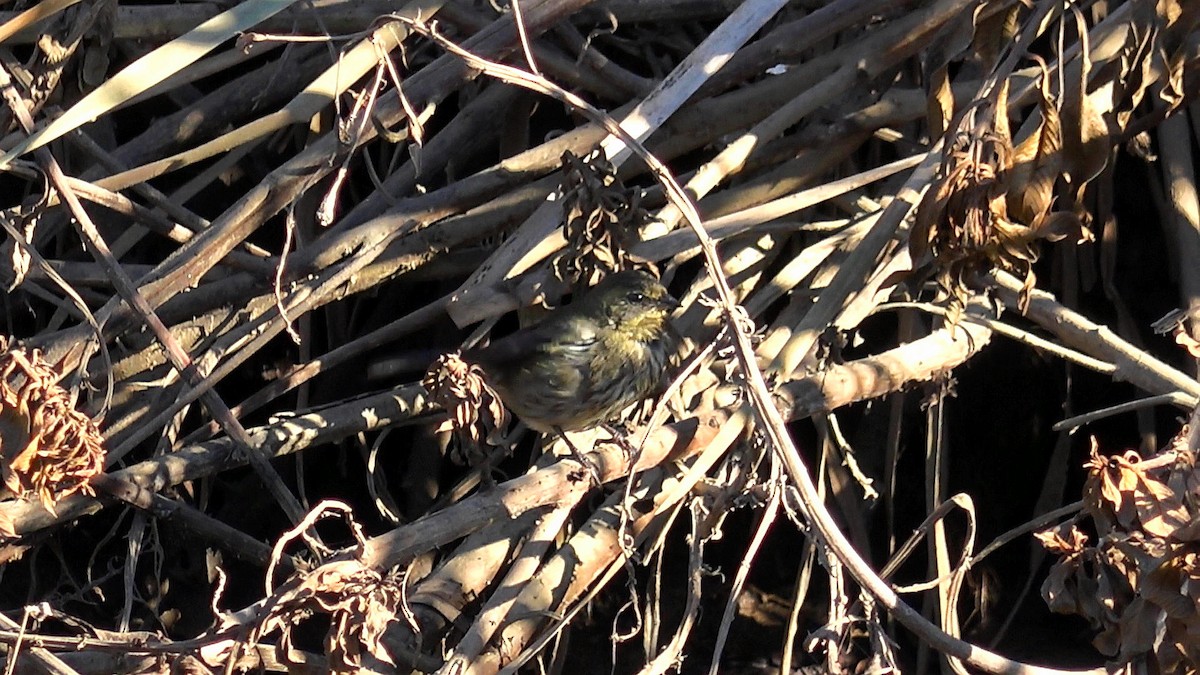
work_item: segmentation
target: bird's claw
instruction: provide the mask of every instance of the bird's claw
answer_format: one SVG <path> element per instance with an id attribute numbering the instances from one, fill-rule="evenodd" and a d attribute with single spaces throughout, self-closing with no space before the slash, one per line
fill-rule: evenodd
<path id="1" fill-rule="evenodd" d="M 601 486 L 603 483 L 599 469 L 595 462 L 576 447 L 561 429 L 554 430 L 566 445 L 572 458 L 586 471 L 592 482 L 597 487 Z"/>
<path id="2" fill-rule="evenodd" d="M 629 442 L 628 435 L 628 429 L 623 430 L 612 424 L 607 422 L 600 425 L 610 434 L 611 438 L 597 441 L 597 443 L 609 444 L 613 444 L 620 448 L 624 454 L 624 459 L 628 462 L 633 460 L 637 453 L 637 449 Z"/>

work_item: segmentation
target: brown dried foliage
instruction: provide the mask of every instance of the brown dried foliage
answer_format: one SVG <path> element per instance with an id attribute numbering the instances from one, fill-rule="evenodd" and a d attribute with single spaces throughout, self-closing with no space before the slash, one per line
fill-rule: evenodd
<path id="1" fill-rule="evenodd" d="M 1185 101 L 1183 40 L 1200 22 L 1200 9 L 1168 0 L 1139 4 L 1119 63 L 1120 76 L 1103 78 L 1108 86 L 1091 89 L 1092 64 L 1084 16 L 1072 9 L 1081 43 L 1079 68 L 1065 71 L 1066 80 L 1057 99 L 1051 95 L 1051 75 L 1043 62 L 1037 109 L 1037 126 L 1016 144 L 1009 129 L 1008 80 L 962 113 L 936 181 L 920 203 L 909 245 L 915 262 L 932 255 L 931 276 L 949 297 L 950 318 L 956 318 L 967 296 L 966 285 L 973 275 L 995 267 L 1023 277 L 1027 296 L 1036 281 L 1031 267 L 1038 258 L 1038 240 L 1058 241 L 1070 237 L 1080 243 L 1094 239 L 1088 227 L 1091 217 L 1084 204 L 1086 187 L 1109 165 L 1114 139 L 1126 128 L 1135 107 L 1146 96 L 1149 83 L 1166 83 L 1159 95 L 1170 111 Z M 938 85 L 931 89 L 929 107 L 939 119 L 949 118 L 954 104 L 947 86 Z M 995 16 L 996 23 L 1009 20 L 1004 14 Z"/>
<path id="2" fill-rule="evenodd" d="M 639 240 L 639 230 L 651 217 L 641 205 L 639 193 L 626 188 L 616 175 L 616 167 L 606 159 L 602 150 L 596 150 L 581 158 L 568 151 L 562 156 L 563 232 L 567 245 L 554 262 L 555 271 L 559 278 L 566 280 L 579 280 L 576 291 L 584 288 L 603 273 L 628 269 L 638 265 L 628 252 Z"/>
<path id="3" fill-rule="evenodd" d="M 486 460 L 489 455 L 488 447 L 500 444 L 502 435 L 509 425 L 510 417 L 499 396 L 487 383 L 479 366 L 465 362 L 458 353 L 442 355 L 429 369 L 421 383 L 431 395 L 448 413 L 448 418 L 439 426 L 438 431 L 453 430 L 456 442 L 451 457 L 460 464 L 474 466 Z"/>
<path id="4" fill-rule="evenodd" d="M 360 35 L 378 60 L 344 77 L 352 61 L 349 43 L 336 64 L 341 84 L 335 97 L 358 102 L 350 111 L 321 100 L 315 108 L 305 102 L 330 63 L 298 44 L 285 57 L 244 59 L 226 73 L 210 78 L 206 69 L 264 37 L 246 39 L 186 68 L 184 96 L 159 96 L 96 118 L 102 143 L 63 153 L 67 172 L 90 184 L 119 185 L 132 199 L 130 221 L 170 239 L 115 254 L 181 345 L 208 374 L 208 386 L 255 381 L 257 365 L 297 356 L 271 336 L 282 334 L 283 318 L 313 317 L 330 328 L 329 343 L 302 326 L 304 363 L 234 408 L 236 418 L 264 410 L 306 409 L 309 401 L 343 399 L 334 408 L 305 412 L 306 422 L 320 420 L 321 434 L 307 434 L 300 425 L 274 424 L 256 430 L 276 439 L 266 449 L 306 454 L 324 467 L 325 447 L 409 420 L 427 409 L 425 397 L 398 388 L 397 406 L 389 416 L 367 416 L 359 406 L 353 374 L 310 380 L 318 374 L 347 373 L 365 352 L 427 326 L 440 306 L 403 304 L 378 311 L 380 292 L 403 294 L 437 284 L 437 291 L 462 284 L 447 307 L 461 326 L 493 314 L 492 300 L 524 268 L 523 290 L 540 288 L 547 270 L 532 258 L 546 253 L 541 217 L 530 217 L 511 241 L 523 246 L 491 253 L 495 240 L 539 206 L 546 194 L 540 179 L 560 168 L 564 237 L 568 243 L 553 272 L 586 285 L 601 270 L 621 269 L 639 264 L 629 253 L 648 219 L 636 192 L 624 187 L 602 152 L 586 153 L 600 139 L 567 110 L 533 117 L 524 96 L 496 95 L 501 84 L 467 76 L 458 67 L 446 68 L 441 50 L 386 19 L 366 18 L 333 34 Z M 799 346 L 804 307 L 818 292 L 824 304 L 848 309 L 829 323 L 854 332 L 866 306 L 850 299 L 851 289 L 828 283 L 845 262 L 902 263 L 873 245 L 863 247 L 825 228 L 847 216 L 847 202 L 812 204 L 805 213 L 758 222 L 763 212 L 750 210 L 798 193 L 799 186 L 834 187 L 841 176 L 875 168 L 875 160 L 947 134 L 942 169 L 921 204 L 912 236 L 912 253 L 931 261 L 931 273 L 960 308 L 972 272 L 998 267 L 1019 273 L 1031 287 L 1040 239 L 1089 236 L 1082 206 L 1092 179 L 1112 189 L 1115 177 L 1106 169 L 1115 144 L 1133 139 L 1149 148 L 1149 131 L 1170 111 L 1194 102 L 1199 3 L 1193 0 L 1093 3 L 1081 14 L 1058 6 L 1044 21 L 1035 17 L 1052 3 L 983 2 L 949 12 L 944 3 L 880 3 L 855 19 L 824 10 L 862 3 L 793 3 L 677 110 L 668 97 L 644 94 L 659 83 L 679 82 L 672 72 L 728 9 L 714 2 L 704 17 L 693 15 L 703 3 L 652 3 L 654 11 L 672 11 L 672 20 L 631 15 L 610 27 L 577 10 L 584 3 L 523 3 L 537 57 L 569 88 L 612 110 L 646 104 L 673 119 L 653 133 L 659 158 L 683 176 L 704 166 L 715 170 L 713 189 L 695 191 L 697 199 L 712 198 L 713 213 L 746 215 L 744 232 L 722 235 L 722 255 L 750 316 L 769 333 Z M 1101 631 L 1098 641 L 1109 654 L 1154 654 L 1162 670 L 1195 661 L 1194 482 L 1191 454 L 1172 467 L 1151 468 L 1134 457 L 1094 458 L 1088 498 L 1098 537 L 1084 526 L 1067 526 L 1041 536 L 1062 557 L 1046 587 L 1047 598 L 1057 609 L 1086 615 Z M 472 617 L 476 607 L 499 604 L 509 554 L 531 527 L 508 517 L 575 490 L 576 473 L 552 470 L 534 477 L 563 482 L 527 491 L 528 484 L 480 494 L 436 513 L 425 507 L 461 498 L 468 490 L 425 494 L 402 515 L 411 522 L 379 537 L 364 559 L 437 564 L 446 604 L 459 612 L 429 622 L 423 644 L 455 649 L 453 631 L 476 619 L 482 628 L 492 613 Z M 162 348 L 145 331 L 145 322 L 123 308 L 109 314 L 103 338 L 118 352 L 111 451 L 143 466 L 136 485 L 202 510 L 206 519 L 236 514 L 232 498 L 194 499 L 190 489 L 170 490 L 157 455 L 166 449 L 165 462 L 184 462 L 209 479 L 232 465 L 219 457 L 225 443 L 201 444 L 219 432 L 212 398 L 193 409 L 167 409 L 165 402 L 182 401 L 190 384 L 168 373 Z M 655 520 L 647 521 L 638 551 L 642 561 L 662 555 L 662 546 L 677 546 L 683 525 L 670 524 L 686 496 L 716 515 L 745 502 L 741 486 L 757 486 L 749 458 L 764 456 L 751 435 L 710 442 L 728 412 L 712 407 L 741 405 L 716 383 L 734 372 L 724 361 L 683 386 L 699 431 L 685 423 L 654 438 L 681 440 L 656 466 L 638 459 L 631 490 L 657 490 Z M 5 466 L 4 479 L 23 494 L 37 493 L 43 501 L 88 488 L 85 475 L 100 468 L 99 437 L 55 386 L 37 355 L 5 355 L 0 447 L 11 466 Z M 255 640 L 270 640 L 283 631 L 279 648 L 305 647 L 294 628 L 318 612 L 331 618 L 326 643 L 335 669 L 373 667 L 370 661 L 390 662 L 378 646 L 383 626 L 398 627 L 399 591 L 393 579 L 347 561 L 297 576 L 270 595 L 266 623 L 256 626 Z M 88 307 L 132 307 L 111 280 L 79 265 L 77 230 L 48 198 L 32 209 L 25 197 L 44 191 L 42 174 L 15 162 L 6 176 L 13 185 L 7 204 L 16 228 L 12 232 L 39 247 L 12 249 L 16 277 L 11 293 L 36 311 L 13 328 L 45 345 L 51 360 L 74 359 L 65 369 L 97 364 L 80 362 L 88 350 L 76 350 L 81 326 L 64 326 L 45 305 L 47 270 L 32 263 L 31 251 L 56 252 L 50 261 L 87 289 Z M 450 456 L 469 464 L 487 454 L 509 422 L 500 400 L 467 362 L 446 356 L 423 380 L 450 415 L 458 446 Z M 85 50 L 3 66 L 18 81 L 9 105 L 32 100 L 38 126 L 49 121 L 40 106 L 49 100 L 63 107 L 74 106 L 83 88 L 58 86 L 81 68 L 103 78 L 104 62 L 79 63 Z M 449 3 L 438 13 L 447 36 L 470 40 L 482 55 L 523 65 L 514 25 L 522 17 L 492 15 L 486 3 Z M 594 545 L 588 527 L 549 542 L 537 580 L 573 564 L 564 579 L 579 587 L 599 587 L 626 545 Z M 156 34 L 112 35 L 105 21 L 96 32 L 86 11 L 43 23 L 42 29 L 64 46 L 69 35 L 112 39 L 119 55 L 146 49 Z M 709 287 L 692 251 L 657 248 L 655 262 L 670 259 L 677 288 L 689 288 L 689 297 Z M 441 485 L 442 467 L 432 462 L 397 462 L 397 474 L 377 476 L 406 486 Z M 1037 59 L 1027 48 L 1059 62 L 1048 68 L 1034 97 L 1010 106 L 1026 80 L 1021 70 L 1010 80 L 1005 66 L 1024 69 Z M 15 589 L 10 605 L 69 597 L 40 567 L 29 567 L 30 579 L 42 579 L 28 590 Z M 110 528 L 109 519 L 74 520 L 59 501 L 60 522 L 25 520 L 24 504 L 8 504 L 22 533 L 78 522 L 84 527 Z M 327 33 L 323 24 L 307 29 L 287 25 L 316 16 L 321 22 L 374 3 L 304 7 L 279 30 Z M 232 129 L 219 145 L 237 150 L 215 160 L 224 165 L 211 172 L 195 158 L 161 163 L 176 151 L 194 153 Z M 904 197 L 917 181 L 862 187 L 873 201 L 908 208 Z M 207 531 L 204 544 L 254 555 L 256 551 L 228 530 Z M 579 56 L 620 55 L 604 66 L 552 57 L 579 32 Z M 507 616 L 484 653 L 502 653 L 504 636 L 523 631 L 527 616 Z M 138 185 L 153 178 L 163 188 L 193 182 L 202 193 L 184 189 L 162 202 Z M 290 239 L 292 225 L 331 224 L 292 249 L 273 245 Z M 870 510 L 838 494 L 848 524 L 870 525 Z M 910 102 L 919 86 L 930 91 L 930 124 L 926 130 L 912 123 L 923 111 Z M 544 616 L 587 617 L 573 599 L 543 605 Z M 65 452 L 60 437 L 78 434 L 83 453 L 60 465 L 47 452 Z M 89 595 L 137 597 L 112 574 Z M 274 519 L 236 520 L 258 539 L 274 538 Z M 604 519 L 586 499 L 564 517 L 573 524 Z M 65 559 L 74 575 L 110 558 L 109 543 L 86 561 Z M 789 385 L 823 393 L 826 373 L 798 375 Z M 511 541 L 495 558 L 479 565 L 477 542 Z M 234 492 L 241 481 L 207 481 L 232 497 L 258 504 L 254 491 Z M 262 143 L 259 122 L 279 121 L 279 112 L 297 133 L 275 126 L 270 143 Z M 373 320 L 345 322 L 349 308 L 357 316 L 400 314 L 379 332 Z M 1108 37 L 1093 66 L 1082 31 Z M 672 661 L 684 648 L 685 629 L 649 670 Z M 711 339 L 712 322 L 685 321 L 695 342 Z M 1141 237 L 1143 224 L 1111 218 L 1111 231 Z M 26 226 L 36 218 L 60 221 L 35 239 Z M 800 276 L 791 263 L 820 254 L 821 264 Z M 806 612 L 800 631 L 839 620 Z M 1115 34 L 1100 25 L 1111 11 L 1127 12 Z M 857 387 L 873 395 L 899 389 L 906 381 Z M 848 365 L 875 370 L 891 350 Z M 574 648 L 566 670 L 588 661 L 593 652 Z M 621 176 L 650 183 L 644 169 L 627 164 Z M 797 400 L 792 414 L 832 411 Z M 638 583 L 657 580 L 658 568 L 637 569 Z M 738 139 L 753 138 L 756 152 L 740 156 Z M 830 606 L 841 611 L 848 596 L 842 588 Z M 554 25 L 557 36 L 542 44 L 536 36 Z M 133 557 L 125 562 L 130 573 L 149 567 Z M 198 204 L 197 196 L 228 197 L 228 202 Z M 148 382 L 162 383 L 154 398 L 141 393 Z M 490 256 L 471 272 L 464 269 L 479 253 Z M 124 524 L 110 526 L 133 539 L 139 531 Z M 645 636 L 663 631 L 652 618 L 645 622 Z M 871 338 L 860 352 L 891 347 Z M 821 403 L 853 400 L 852 395 L 822 396 Z M 1098 336 L 1091 355 L 1111 353 Z M 703 562 L 702 536 L 694 540 L 697 563 Z M 93 133 L 67 135 L 72 148 Z M 936 363 L 959 363 L 943 348 Z M 710 611 L 708 587 L 704 602 L 686 611 Z M 334 489 L 353 489 L 355 481 L 340 480 Z M 885 291 L 859 297 L 880 303 Z M 127 233 L 126 221 L 104 231 Z M 881 647 L 874 663 L 891 663 Z M 191 594 L 188 612 L 204 606 Z M 823 464 L 823 472 L 840 471 L 836 462 Z M 213 215 L 207 224 L 190 207 Z M 681 460 L 704 449 L 693 465 Z M 142 134 L 148 115 L 160 117 Z M 544 634 L 523 636 L 536 646 Z M 536 134 L 555 141 L 527 143 Z M 825 36 L 816 43 L 795 35 Z"/>
<path id="5" fill-rule="evenodd" d="M 36 496 L 45 508 L 52 510 L 56 501 L 77 492 L 92 493 L 87 481 L 103 471 L 104 454 L 102 438 L 93 420 L 74 409 L 71 395 L 57 383 L 60 375 L 37 350 L 27 353 L 20 348 L 9 349 L 6 340 L 0 339 L 0 453 L 3 459 L 0 467 L 6 487 L 21 497 Z"/>
<path id="6" fill-rule="evenodd" d="M 267 619 L 262 622 L 250 640 L 253 644 L 277 630 L 281 633 L 276 648 L 278 657 L 285 663 L 294 663 L 289 658 L 293 645 L 293 632 L 297 626 L 315 614 L 327 615 L 330 623 L 325 636 L 325 653 L 328 657 L 330 670 L 334 672 L 358 672 L 363 668 L 365 654 L 393 666 L 397 665 L 382 645 L 381 639 L 387 626 L 401 615 L 402 587 L 398 579 L 383 575 L 354 559 L 325 564 L 310 573 L 293 578 L 284 589 L 274 595 Z"/>
<path id="7" fill-rule="evenodd" d="M 939 170 L 938 177 L 919 205 L 910 243 L 911 256 L 917 262 L 932 254 L 932 277 L 948 296 L 952 320 L 956 319 L 968 297 L 967 284 L 972 277 L 995 267 L 1024 278 L 1026 294 L 1036 282 L 1032 267 L 1038 258 L 1038 240 L 1058 241 L 1070 236 L 1080 243 L 1093 238 L 1086 226 L 1087 214 L 1079 205 L 1079 190 L 1070 200 L 1056 201 L 1065 188 L 1057 184 L 1064 171 L 1063 126 L 1057 105 L 1048 97 L 1049 73 L 1043 69 L 1040 105 L 1041 122 L 1030 135 L 1014 147 L 1008 122 L 1008 87 L 1006 81 L 990 96 L 964 112 Z"/>
<path id="8" fill-rule="evenodd" d="M 1173 462 L 1143 462 L 1135 452 L 1104 458 L 1093 445 L 1084 495 L 1084 512 L 1093 522 L 1097 538 L 1093 545 L 1074 520 L 1036 535 L 1045 548 L 1059 557 L 1042 586 L 1043 597 L 1054 612 L 1084 616 L 1099 632 L 1092 642 L 1104 654 L 1125 663 L 1142 657 L 1157 665 L 1161 672 L 1194 672 L 1200 664 L 1200 498 L 1200 477 L 1193 449 L 1186 448 L 1186 427 L 1172 444 Z"/>

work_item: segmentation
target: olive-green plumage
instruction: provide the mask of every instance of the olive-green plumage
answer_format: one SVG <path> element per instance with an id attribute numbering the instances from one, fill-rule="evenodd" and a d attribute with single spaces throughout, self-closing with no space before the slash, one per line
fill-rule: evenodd
<path id="1" fill-rule="evenodd" d="M 610 275 L 573 302 L 550 312 L 542 322 L 500 339 L 486 347 L 464 353 L 463 358 L 482 367 L 490 384 L 496 389 L 504 403 L 531 428 L 543 432 L 581 430 L 616 418 L 627 406 L 661 392 L 668 382 L 680 339 L 669 323 L 671 311 L 679 305 L 661 284 L 647 273 L 627 271 Z"/>

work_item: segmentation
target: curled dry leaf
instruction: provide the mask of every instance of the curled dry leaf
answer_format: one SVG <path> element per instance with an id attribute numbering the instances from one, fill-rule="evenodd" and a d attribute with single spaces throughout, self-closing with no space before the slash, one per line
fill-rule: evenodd
<path id="1" fill-rule="evenodd" d="M 1078 78 L 1063 87 L 1063 161 L 1065 176 L 1074 188 L 1074 199 L 1078 202 L 1086 185 L 1098 176 L 1107 165 L 1112 151 L 1109 127 L 1103 114 L 1112 112 L 1112 87 L 1089 94 L 1088 89 L 1092 66 L 1086 22 L 1078 9 L 1073 8 L 1081 47 L 1079 61 Z"/>
<path id="2" fill-rule="evenodd" d="M 602 272 L 618 271 L 638 266 L 629 251 L 639 240 L 640 228 L 650 219 L 650 215 L 640 204 L 639 193 L 626 188 L 616 175 L 616 168 L 598 149 L 581 158 L 568 151 L 562 156 L 563 232 L 567 245 L 554 261 L 555 272 L 561 280 L 579 280 L 578 290 L 582 290 Z"/>
<path id="3" fill-rule="evenodd" d="M 1139 3 L 1134 13 L 1135 19 L 1143 22 L 1154 45 L 1153 67 L 1158 75 L 1158 84 L 1164 85 L 1157 92 L 1160 99 L 1167 104 L 1169 110 L 1174 110 L 1187 102 L 1190 98 L 1185 80 L 1185 68 L 1194 58 L 1194 45 L 1195 33 L 1200 24 L 1200 5 L 1190 0 L 1158 0 L 1153 3 Z"/>
<path id="4" fill-rule="evenodd" d="M 268 607 L 267 616 L 251 635 L 251 642 L 256 643 L 278 630 L 281 634 L 276 649 L 281 661 L 288 663 L 296 627 L 314 614 L 326 615 L 330 621 L 325 638 L 325 646 L 331 670 L 335 672 L 358 672 L 364 667 L 364 654 L 392 666 L 397 666 L 381 642 L 386 627 L 400 616 L 402 587 L 399 579 L 383 575 L 354 559 L 324 564 L 312 572 L 295 577 L 281 588 Z"/>
<path id="5" fill-rule="evenodd" d="M 510 417 L 499 396 L 487 383 L 479 366 L 465 362 L 458 353 L 443 355 L 430 367 L 422 381 L 432 398 L 446 410 L 449 416 L 440 430 L 453 430 L 456 441 L 456 448 L 451 457 L 461 464 L 474 466 L 484 461 L 489 455 L 488 446 L 498 445 L 503 434 L 509 423 Z"/>
<path id="6" fill-rule="evenodd" d="M 1035 535 L 1045 548 L 1058 557 L 1042 587 L 1042 594 L 1052 611 L 1084 616 L 1098 632 L 1093 642 L 1102 653 L 1124 662 L 1148 657 L 1163 672 L 1195 672 L 1200 660 L 1200 566 L 1197 559 L 1200 536 L 1200 481 L 1193 451 L 1186 446 L 1186 428 L 1174 440 L 1170 449 L 1174 462 L 1142 462 L 1135 452 L 1106 458 L 1098 453 L 1095 442 L 1087 466 L 1089 474 L 1084 494 L 1085 514 L 1092 519 L 1098 538 L 1093 546 L 1074 522 L 1065 524 Z"/>
<path id="7" fill-rule="evenodd" d="M 1181 328 L 1175 331 L 1175 339 L 1176 343 L 1185 348 L 1190 355 L 1195 358 L 1200 358 L 1200 342 L 1194 338 L 1184 329 Z"/>
<path id="8" fill-rule="evenodd" d="M 18 348 L 9 349 L 6 340 L 0 339 L 0 466 L 6 487 L 21 496 L 36 496 L 45 508 L 52 510 L 55 502 L 76 492 L 92 493 L 88 481 L 103 471 L 103 440 L 93 420 L 74 409 L 71 395 L 58 384 L 59 374 L 36 350 L 30 353 Z"/>
<path id="9" fill-rule="evenodd" d="M 1038 257 L 1038 240 L 1058 241 L 1069 237 L 1080 243 L 1093 239 L 1085 224 L 1085 215 L 1072 199 L 1067 210 L 1055 210 L 1063 159 L 1062 126 L 1058 109 L 1048 95 L 1050 75 L 1043 65 L 1039 125 L 1015 148 L 1007 119 L 1008 83 L 1001 83 L 987 99 L 981 100 L 961 115 L 935 181 L 920 203 L 910 240 L 910 253 L 918 261 L 931 254 L 932 277 L 949 298 L 949 317 L 955 321 L 965 303 L 967 282 L 975 275 L 996 267 L 1024 278 L 1023 309 L 1035 281 L 1032 268 Z"/>
<path id="10" fill-rule="evenodd" d="M 1062 170 L 1062 122 L 1058 111 L 1048 93 L 1051 86 L 1049 72 L 1042 63 L 1042 79 L 1038 90 L 1040 95 L 1038 109 L 1041 119 L 1031 134 L 1018 144 L 1014 151 L 1009 177 L 1010 183 L 1016 188 L 1007 194 L 1007 204 L 1014 217 L 1034 228 L 1038 227 L 1050 211 L 1054 198 L 1055 183 Z M 1006 86 L 1001 93 L 1001 99 L 1006 100 Z"/>
<path id="11" fill-rule="evenodd" d="M 1089 538 L 1072 522 L 1068 522 L 1055 527 L 1035 534 L 1035 538 L 1050 552 L 1060 555 L 1068 555 L 1077 554 L 1083 550 Z"/>
<path id="12" fill-rule="evenodd" d="M 1016 2 L 994 13 L 987 13 L 983 11 L 987 6 L 982 4 L 976 11 L 976 25 L 975 38 L 972 44 L 975 54 L 986 69 L 992 69 L 999 63 L 1000 57 L 1016 38 L 1019 30 L 1020 7 Z"/>
<path id="13" fill-rule="evenodd" d="M 970 278 L 995 266 L 1014 272 L 1026 278 L 1028 287 L 1032 287 L 1032 263 L 1036 258 L 1022 227 L 1008 218 L 1006 171 L 1011 165 L 1012 146 L 1005 132 L 997 133 L 994 116 L 996 101 L 976 104 L 961 117 L 957 131 L 943 159 L 936 181 L 920 203 L 910 241 L 913 260 L 922 260 L 926 254 L 932 254 L 932 273 L 937 284 L 949 296 L 951 321 L 956 321 L 966 301 L 966 285 Z"/>
<path id="14" fill-rule="evenodd" d="M 1129 530 L 1139 530 L 1155 536 L 1168 537 L 1190 522 L 1189 514 L 1183 503 L 1181 494 L 1177 493 L 1160 480 L 1137 466 L 1140 459 L 1135 453 L 1107 458 L 1100 456 L 1093 451 L 1093 456 L 1088 465 L 1093 477 L 1100 483 L 1099 500 L 1087 500 L 1086 507 L 1093 516 L 1105 521 L 1115 521 L 1118 527 Z"/>

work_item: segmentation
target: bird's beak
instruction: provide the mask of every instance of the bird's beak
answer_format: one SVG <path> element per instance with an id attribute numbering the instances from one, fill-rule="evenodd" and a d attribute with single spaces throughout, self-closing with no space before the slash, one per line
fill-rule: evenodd
<path id="1" fill-rule="evenodd" d="M 673 312 L 682 306 L 678 300 L 668 293 L 663 295 L 658 301 L 659 306 L 663 309 L 669 312 Z"/>

